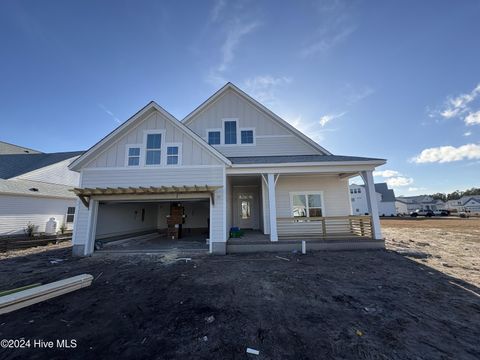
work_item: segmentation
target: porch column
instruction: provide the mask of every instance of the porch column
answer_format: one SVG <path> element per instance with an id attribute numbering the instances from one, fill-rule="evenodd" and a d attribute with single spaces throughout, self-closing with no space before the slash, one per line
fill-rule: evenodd
<path id="1" fill-rule="evenodd" d="M 89 207 L 87 227 L 87 234 L 84 253 L 85 256 L 91 255 L 94 251 L 96 232 L 98 212 L 98 208 L 99 204 L 98 200 L 93 200 L 91 199 L 89 203 Z"/>
<path id="2" fill-rule="evenodd" d="M 369 213 L 372 218 L 372 232 L 373 238 L 377 240 L 381 240 L 382 238 L 381 228 L 378 210 L 377 198 L 375 190 L 374 183 L 373 174 L 371 170 L 367 171 L 362 171 L 361 174 L 365 184 L 367 204 Z"/>
<path id="3" fill-rule="evenodd" d="M 270 223 L 270 241 L 278 241 L 277 228 L 276 202 L 275 185 L 275 177 L 273 173 L 269 173 L 267 176 L 268 188 L 269 209 Z"/>

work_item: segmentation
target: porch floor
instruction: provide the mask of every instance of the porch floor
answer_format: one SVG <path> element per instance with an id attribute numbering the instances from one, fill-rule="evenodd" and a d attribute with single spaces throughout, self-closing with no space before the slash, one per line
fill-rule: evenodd
<path id="1" fill-rule="evenodd" d="M 324 238 L 320 237 L 304 236 L 300 235 L 294 238 L 290 237 L 279 237 L 279 240 L 275 242 L 270 241 L 270 237 L 259 231 L 251 230 L 245 230 L 245 234 L 240 238 L 230 238 L 227 242 L 227 253 L 248 252 L 282 252 L 301 251 L 301 246 L 304 239 L 307 243 L 307 251 L 314 250 L 341 250 L 364 249 L 384 249 L 385 245 L 383 240 L 375 240 L 368 237 L 363 237 L 353 234 L 338 234 L 343 236 L 336 237 L 334 236 Z"/>

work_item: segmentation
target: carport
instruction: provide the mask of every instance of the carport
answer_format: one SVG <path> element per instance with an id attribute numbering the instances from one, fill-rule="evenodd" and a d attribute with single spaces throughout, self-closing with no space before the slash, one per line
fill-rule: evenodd
<path id="1" fill-rule="evenodd" d="M 173 186 L 126 188 L 77 188 L 73 190 L 83 203 L 89 207 L 90 239 L 87 245 L 98 251 L 131 252 L 154 252 L 169 251 L 173 249 L 184 250 L 208 250 L 208 242 L 210 229 L 211 207 L 214 203 L 213 192 L 220 187 L 206 185 L 196 186 Z"/>

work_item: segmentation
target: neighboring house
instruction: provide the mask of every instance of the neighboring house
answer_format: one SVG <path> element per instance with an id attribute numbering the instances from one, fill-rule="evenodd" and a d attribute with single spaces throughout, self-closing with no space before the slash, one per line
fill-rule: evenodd
<path id="1" fill-rule="evenodd" d="M 397 213 L 406 215 L 417 210 L 431 210 L 433 211 L 438 210 L 442 210 L 446 208 L 445 202 L 438 199 L 434 199 L 430 196 L 426 195 L 419 195 L 421 196 L 401 197 L 397 197 L 395 204 Z"/>
<path id="2" fill-rule="evenodd" d="M 64 223 L 68 229 L 72 229 L 75 211 L 76 201 L 75 195 L 69 189 L 79 185 L 79 174 L 68 169 L 68 165 L 83 152 L 43 153 L 14 145 L 4 143 L 0 143 L 3 154 L 0 155 L 0 236 L 23 234 L 24 230 L 29 223 L 33 224 L 36 232 L 44 232 L 46 223 L 50 218 L 55 217 L 59 227 Z"/>
<path id="3" fill-rule="evenodd" d="M 459 212 L 463 212 L 467 211 L 473 213 L 480 213 L 480 195 L 474 195 L 470 196 L 466 195 L 468 196 L 464 196 L 457 200 L 448 200 L 446 203 L 446 208 L 451 211 Z"/>
<path id="4" fill-rule="evenodd" d="M 370 217 L 350 217 L 349 178 L 360 175 L 365 179 L 367 196 L 376 199 L 372 171 L 378 166 L 385 164 L 383 159 L 333 155 L 325 149 L 229 82 L 180 122 L 153 101 L 148 104 L 71 164 L 70 169 L 80 173 L 80 187 L 74 190 L 79 197 L 74 231 L 73 252 L 77 255 L 90 255 L 94 250 L 96 240 L 125 235 L 167 230 L 170 237 L 173 209 L 184 208 L 183 236 L 206 233 L 212 253 L 223 254 L 234 249 L 229 236 L 231 228 L 252 229 L 268 243 L 277 247 L 281 243 L 286 248 L 296 241 L 306 239 L 323 239 L 308 245 L 329 248 L 376 248 L 384 246 L 378 216 L 377 201 L 371 201 Z M 250 237 L 252 247 L 256 242 Z M 331 243 L 324 239 L 336 239 Z"/>
<path id="5" fill-rule="evenodd" d="M 375 183 L 375 189 L 379 215 L 382 216 L 396 216 L 395 199 L 395 195 L 393 190 L 389 189 L 387 183 Z M 352 210 L 352 215 L 369 215 L 368 206 L 366 193 L 364 185 L 351 184 L 350 187 L 351 202 Z"/>

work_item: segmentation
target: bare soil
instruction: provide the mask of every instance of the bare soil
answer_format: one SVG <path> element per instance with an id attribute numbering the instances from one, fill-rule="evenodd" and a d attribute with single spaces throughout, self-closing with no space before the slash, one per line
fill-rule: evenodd
<path id="1" fill-rule="evenodd" d="M 44 283 L 84 273 L 91 273 L 95 278 L 92 286 L 0 317 L 0 339 L 76 339 L 76 349 L 0 349 L 0 359 L 112 359 L 117 358 L 148 359 L 247 359 L 480 359 L 480 292 L 478 280 L 479 242 L 468 238 L 469 230 L 452 234 L 450 229 L 421 227 L 421 221 L 402 223 L 389 220 L 383 223 L 389 251 L 314 252 L 304 255 L 289 253 L 277 254 L 231 255 L 220 257 L 193 255 L 191 261 L 174 260 L 185 254 L 172 253 L 161 256 L 97 256 L 79 259 L 70 257 L 70 249 L 63 244 L 29 252 L 11 253 L 0 260 L 0 290 L 40 282 Z M 260 350 L 259 356 L 245 354 L 248 347 Z M 471 249 L 472 254 L 464 258 L 465 248 Z"/>

